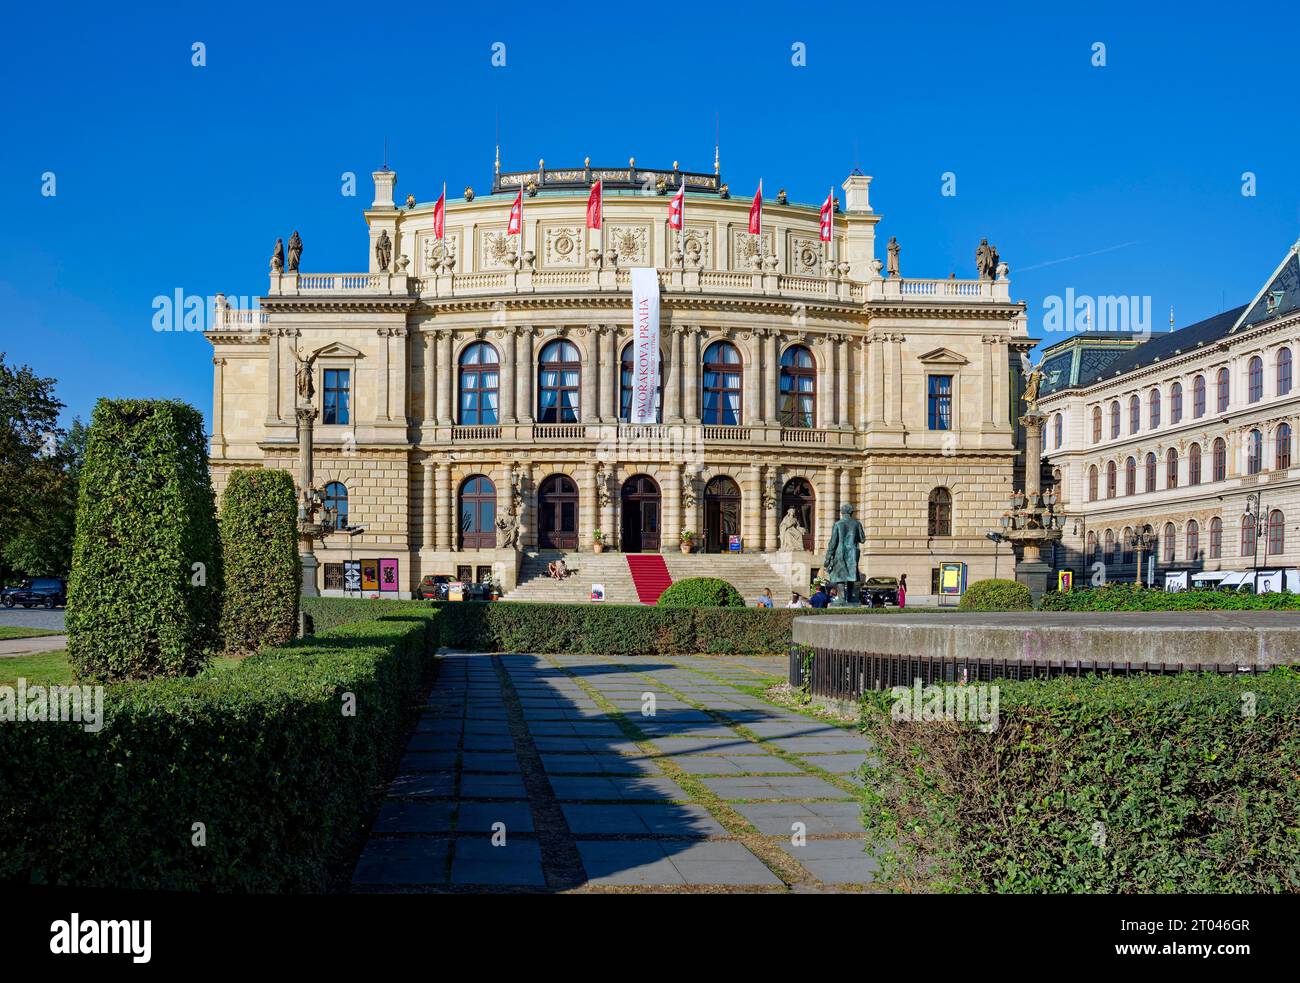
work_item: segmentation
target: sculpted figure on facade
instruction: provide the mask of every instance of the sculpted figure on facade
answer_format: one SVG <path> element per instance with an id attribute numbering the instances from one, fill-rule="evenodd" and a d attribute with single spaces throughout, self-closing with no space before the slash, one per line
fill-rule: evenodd
<path id="1" fill-rule="evenodd" d="M 278 273 L 283 272 L 285 261 L 285 253 L 283 239 L 277 237 L 271 260 L 271 271 Z"/>
<path id="2" fill-rule="evenodd" d="M 313 399 L 315 390 L 314 385 L 313 370 L 314 362 L 316 358 L 316 354 L 306 354 L 300 352 L 297 356 L 296 381 L 296 389 L 301 402 L 310 403 Z"/>
<path id="3" fill-rule="evenodd" d="M 900 248 L 895 236 L 891 236 L 890 240 L 887 246 L 887 258 L 886 273 L 888 277 L 896 277 L 900 276 L 899 265 L 899 258 Z"/>
<path id="4" fill-rule="evenodd" d="M 392 254 L 392 243 L 385 228 L 376 241 L 375 248 L 375 255 L 378 267 L 381 272 L 388 272 L 391 266 Z"/>
<path id="5" fill-rule="evenodd" d="M 843 602 L 849 600 L 845 590 L 851 585 L 856 585 L 859 579 L 859 548 L 865 541 L 865 532 L 860 522 L 853 517 L 853 505 L 846 503 L 840 507 L 841 517 L 834 524 L 823 562 L 823 573 L 830 582 L 840 587 L 839 600 Z"/>
<path id="6" fill-rule="evenodd" d="M 517 549 L 519 545 L 520 533 L 520 525 L 517 516 L 513 514 L 507 514 L 497 518 L 495 522 L 497 529 L 497 545 L 499 549 Z"/>
<path id="7" fill-rule="evenodd" d="M 303 246 L 299 233 L 295 230 L 292 234 L 288 246 L 288 272 L 298 272 Z"/>
<path id="8" fill-rule="evenodd" d="M 980 279 L 993 280 L 999 263 L 999 258 L 996 248 L 989 244 L 987 238 L 983 238 L 976 251 L 976 264 Z"/>
<path id="9" fill-rule="evenodd" d="M 802 525 L 794 508 L 789 508 L 780 523 L 778 533 L 780 548 L 781 552 L 795 552 L 804 550 L 804 538 L 807 530 Z"/>

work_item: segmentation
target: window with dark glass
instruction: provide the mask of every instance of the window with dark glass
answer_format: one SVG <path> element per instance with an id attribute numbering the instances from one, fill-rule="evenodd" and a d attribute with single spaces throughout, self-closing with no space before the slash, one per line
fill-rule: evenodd
<path id="1" fill-rule="evenodd" d="M 952 426 L 951 412 L 952 408 L 952 375 L 929 375 L 928 380 L 928 429 L 933 430 L 950 430 Z"/>
<path id="2" fill-rule="evenodd" d="M 1157 463 L 1155 453 L 1147 453 L 1145 460 L 1145 489 L 1148 493 L 1156 491 L 1157 483 Z"/>
<path id="3" fill-rule="evenodd" d="M 1253 403 L 1263 399 L 1263 360 L 1258 356 L 1253 356 L 1248 363 L 1248 400 Z"/>
<path id="4" fill-rule="evenodd" d="M 1176 449 L 1171 447 L 1166 451 L 1166 467 L 1167 487 L 1171 489 L 1178 487 L 1178 454 Z"/>
<path id="5" fill-rule="evenodd" d="M 463 425 L 496 425 L 499 421 L 499 359 L 495 347 L 485 342 L 475 342 L 467 347 L 462 353 L 459 360 L 459 385 L 460 396 L 459 423 Z"/>
<path id="6" fill-rule="evenodd" d="M 740 425 L 742 420 L 743 365 L 738 348 L 726 341 L 717 341 L 708 346 L 703 356 L 703 423 L 717 425 Z"/>
<path id="7" fill-rule="evenodd" d="M 323 371 L 322 423 L 332 425 L 347 425 L 350 421 L 350 369 L 327 369 Z"/>
<path id="8" fill-rule="evenodd" d="M 816 370 L 814 359 L 808 349 L 802 346 L 791 346 L 782 353 L 780 361 L 778 407 L 778 417 L 782 426 L 790 428 L 815 428 Z"/>
<path id="9" fill-rule="evenodd" d="M 566 340 L 553 340 L 543 347 L 539 358 L 538 423 L 575 423 L 579 421 L 580 401 L 581 365 L 577 346 Z"/>
<path id="10" fill-rule="evenodd" d="M 348 492 L 346 486 L 339 482 L 330 482 L 325 485 L 323 498 L 325 509 L 333 509 L 336 514 L 335 524 L 334 528 L 342 530 L 348 526 Z"/>
<path id="11" fill-rule="evenodd" d="M 1057 449 L 1061 448 L 1063 441 L 1063 419 L 1062 414 L 1057 413 L 1054 418 L 1054 445 Z"/>
<path id="12" fill-rule="evenodd" d="M 1189 520 L 1186 529 L 1185 558 L 1187 562 L 1193 562 L 1198 558 L 1199 544 L 1199 526 L 1196 520 Z"/>
<path id="13" fill-rule="evenodd" d="M 950 492 L 946 488 L 940 487 L 931 491 L 929 498 L 929 509 L 928 534 L 932 537 L 952 536 L 952 500 Z"/>
<path id="14" fill-rule="evenodd" d="M 1149 394 L 1149 428 L 1154 429 L 1160 425 L 1161 419 L 1161 395 L 1159 389 L 1152 389 Z"/>
<path id="15" fill-rule="evenodd" d="M 1276 469 L 1281 470 L 1288 469 L 1291 465 L 1291 442 L 1292 434 L 1291 427 L 1284 423 L 1279 425 L 1275 433 L 1276 452 L 1275 450 Z"/>
<path id="16" fill-rule="evenodd" d="M 1129 406 L 1130 426 L 1130 434 L 1137 433 L 1140 429 L 1140 409 L 1141 405 L 1139 397 L 1135 395 L 1130 398 Z"/>
<path id="17" fill-rule="evenodd" d="M 1284 347 L 1278 351 L 1276 359 L 1276 395 L 1280 396 L 1288 394 L 1292 387 L 1292 356 L 1289 348 Z"/>
<path id="18" fill-rule="evenodd" d="M 1114 498 L 1116 495 L 1116 480 L 1117 470 L 1114 461 L 1107 463 L 1107 498 Z"/>
<path id="19" fill-rule="evenodd" d="M 1242 516 L 1241 524 L 1240 555 L 1244 557 L 1254 555 L 1256 542 L 1256 521 L 1253 513 L 1248 513 Z"/>
<path id="20" fill-rule="evenodd" d="M 1131 564 L 1135 562 L 1133 531 L 1131 527 L 1125 527 L 1120 536 L 1120 546 L 1121 560 L 1122 564 Z"/>
<path id="21" fill-rule="evenodd" d="M 1251 430 L 1247 436 L 1247 475 L 1257 475 L 1262 469 L 1262 455 L 1263 451 L 1262 436 L 1260 430 Z"/>
<path id="22" fill-rule="evenodd" d="M 1200 445 L 1194 442 L 1189 449 L 1189 485 L 1199 485 L 1201 482 L 1201 462 L 1202 454 Z"/>
<path id="23" fill-rule="evenodd" d="M 496 492 L 494 484 L 487 476 L 473 474 L 462 483 L 460 493 L 460 536 L 462 549 L 493 549 L 497 544 L 495 524 Z"/>
<path id="24" fill-rule="evenodd" d="M 1163 558 L 1165 563 L 1172 563 L 1175 558 L 1176 532 L 1176 527 L 1171 523 L 1165 523 L 1163 538 Z"/>
<path id="25" fill-rule="evenodd" d="M 1181 421 L 1183 408 L 1183 389 L 1181 383 L 1175 382 L 1171 389 L 1171 401 L 1170 406 L 1171 424 L 1177 424 Z"/>
<path id="26" fill-rule="evenodd" d="M 1092 439 L 1094 443 L 1100 442 L 1102 438 L 1102 415 L 1100 407 L 1094 407 L 1092 417 Z"/>
<path id="27" fill-rule="evenodd" d="M 1193 414 L 1194 418 L 1200 418 L 1206 413 L 1206 384 L 1203 376 L 1199 375 L 1195 377 L 1193 384 Z"/>
<path id="28" fill-rule="evenodd" d="M 1215 559 L 1221 558 L 1222 552 L 1222 520 L 1218 517 L 1213 517 L 1210 523 L 1210 533 L 1209 554 L 1210 558 Z"/>
<path id="29" fill-rule="evenodd" d="M 1223 412 L 1227 410 L 1229 404 L 1230 394 L 1230 380 L 1229 373 L 1227 368 L 1222 368 L 1217 372 L 1216 387 L 1216 412 Z"/>
<path id="30" fill-rule="evenodd" d="M 1283 513 L 1279 510 L 1272 510 L 1269 514 L 1267 528 L 1267 555 L 1283 554 L 1285 545 L 1285 534 Z"/>
<path id="31" fill-rule="evenodd" d="M 1107 529 L 1104 535 L 1104 562 L 1108 564 L 1114 563 L 1115 559 L 1115 535 L 1113 530 Z"/>
<path id="32" fill-rule="evenodd" d="M 1223 481 L 1226 477 L 1226 442 L 1221 438 L 1217 438 L 1214 442 L 1212 449 L 1212 481 Z"/>
<path id="33" fill-rule="evenodd" d="M 1095 465 L 1090 467 L 1088 475 L 1088 497 L 1090 501 L 1095 501 L 1098 496 L 1098 470 Z"/>
<path id="34" fill-rule="evenodd" d="M 1110 435 L 1111 439 L 1119 438 L 1121 429 L 1120 424 L 1121 417 L 1120 404 L 1116 401 L 1111 404 L 1110 414 L 1111 420 L 1111 431 Z"/>
<path id="35" fill-rule="evenodd" d="M 620 419 L 626 422 L 631 422 L 634 393 L 634 369 L 635 345 L 630 343 L 623 348 L 620 363 Z M 658 387 L 655 394 L 655 421 L 662 423 L 663 360 L 660 356 L 658 376 Z"/>

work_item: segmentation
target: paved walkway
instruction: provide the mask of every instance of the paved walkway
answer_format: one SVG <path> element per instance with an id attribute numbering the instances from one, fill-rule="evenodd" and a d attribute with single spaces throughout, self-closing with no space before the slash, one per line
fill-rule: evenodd
<path id="1" fill-rule="evenodd" d="M 354 887 L 366 891 L 600 890 L 761 891 L 859 890 L 870 885 L 878 865 L 865 850 L 854 776 L 869 747 L 858 734 L 770 705 L 752 692 L 780 678 L 785 662 L 778 658 L 680 658 L 451 654 L 443 656 L 437 682 L 354 873 Z"/>
<path id="2" fill-rule="evenodd" d="M 47 635 L 30 638 L 20 639 L 0 639 L 0 658 L 11 657 L 68 648 L 68 639 L 66 635 Z"/>

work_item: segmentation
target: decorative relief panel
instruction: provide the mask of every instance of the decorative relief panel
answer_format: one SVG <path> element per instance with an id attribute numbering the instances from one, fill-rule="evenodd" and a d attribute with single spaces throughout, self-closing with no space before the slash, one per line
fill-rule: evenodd
<path id="1" fill-rule="evenodd" d="M 732 258 L 731 269 L 739 271 L 749 271 L 752 267 L 751 262 L 757 250 L 761 249 L 761 256 L 766 257 L 775 254 L 775 231 L 769 228 L 764 230 L 758 239 L 749 233 L 745 227 L 732 227 L 731 254 Z"/>
<path id="2" fill-rule="evenodd" d="M 819 275 L 822 271 L 823 244 L 819 238 L 795 235 L 791 234 L 788 240 L 789 269 L 792 274 L 811 276 Z"/>
<path id="3" fill-rule="evenodd" d="M 630 225 L 610 226 L 605 230 L 608 236 L 604 248 L 616 250 L 619 266 L 647 266 L 651 264 L 650 238 L 650 224 L 643 225 Z"/>
<path id="4" fill-rule="evenodd" d="M 560 226 L 544 226 L 543 231 L 543 244 L 542 262 L 545 267 L 572 268 L 586 266 L 583 244 L 583 227 L 579 225 L 562 225 Z"/>
<path id="5" fill-rule="evenodd" d="M 478 271 L 510 269 L 509 255 L 517 246 L 517 237 L 507 236 L 505 224 L 497 226 L 478 228 L 477 233 L 479 242 L 478 255 Z"/>
<path id="6" fill-rule="evenodd" d="M 436 275 L 445 256 L 449 256 L 456 261 L 455 272 L 466 272 L 459 267 L 462 255 L 461 244 L 461 230 L 448 229 L 442 240 L 435 238 L 432 233 L 422 234 L 419 240 L 420 274 L 428 276 Z"/>
<path id="7" fill-rule="evenodd" d="M 691 226 L 688 221 L 684 236 L 684 252 L 686 256 L 688 267 L 704 269 L 713 268 L 713 228 L 708 226 Z M 676 236 L 675 231 L 669 230 L 670 234 Z"/>

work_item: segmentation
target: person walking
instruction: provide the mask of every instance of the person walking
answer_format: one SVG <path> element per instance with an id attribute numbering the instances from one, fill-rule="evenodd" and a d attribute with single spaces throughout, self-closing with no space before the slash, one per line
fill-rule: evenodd
<path id="1" fill-rule="evenodd" d="M 825 608 L 829 605 L 830 598 L 826 591 L 825 587 L 819 585 L 816 591 L 812 595 L 809 600 L 810 607 L 818 609 Z"/>
<path id="2" fill-rule="evenodd" d="M 897 594 L 898 598 L 898 605 L 901 611 L 905 606 L 907 583 L 906 573 L 899 576 L 899 582 Z"/>

